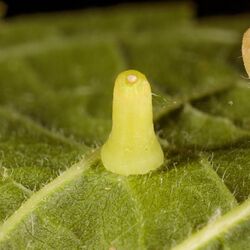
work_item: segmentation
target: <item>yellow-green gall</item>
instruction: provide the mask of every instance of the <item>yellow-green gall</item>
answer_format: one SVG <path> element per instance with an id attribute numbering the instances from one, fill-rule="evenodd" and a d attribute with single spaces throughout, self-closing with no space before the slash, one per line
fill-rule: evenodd
<path id="1" fill-rule="evenodd" d="M 134 70 L 128 70 L 119 74 L 115 82 L 113 97 L 112 130 L 107 141 L 103 146 L 101 152 L 101 159 L 106 169 L 112 172 L 123 175 L 130 175 L 145 174 L 152 170 L 156 169 L 163 164 L 164 159 L 164 155 L 154 130 L 153 121 L 152 100 L 151 87 L 145 76 L 139 72 Z"/>
<path id="2" fill-rule="evenodd" d="M 250 77 L 250 27 L 244 34 L 242 44 L 242 54 L 244 65 L 249 77 Z"/>

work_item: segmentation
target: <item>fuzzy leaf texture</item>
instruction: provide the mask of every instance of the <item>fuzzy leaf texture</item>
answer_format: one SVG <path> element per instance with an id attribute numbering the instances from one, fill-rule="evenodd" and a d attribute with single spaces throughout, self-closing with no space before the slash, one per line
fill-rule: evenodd
<path id="1" fill-rule="evenodd" d="M 8 21 L 0 20 L 0 246 L 0 250 L 45 249 L 139 249 L 216 249 L 248 250 L 250 245 L 250 88 L 242 63 L 240 46 L 242 35 L 249 25 L 249 16 L 234 18 L 213 18 L 196 24 L 192 17 L 192 9 L 186 5 L 161 5 L 149 6 L 128 6 L 118 7 L 101 11 L 97 10 L 42 16 L 19 17 Z M 106 171 L 100 160 L 100 147 L 106 139 L 111 129 L 111 114 L 112 92 L 115 77 L 119 72 L 132 67 L 145 73 L 152 85 L 153 95 L 155 127 L 165 153 L 165 162 L 163 167 L 147 175 L 123 177 Z"/>

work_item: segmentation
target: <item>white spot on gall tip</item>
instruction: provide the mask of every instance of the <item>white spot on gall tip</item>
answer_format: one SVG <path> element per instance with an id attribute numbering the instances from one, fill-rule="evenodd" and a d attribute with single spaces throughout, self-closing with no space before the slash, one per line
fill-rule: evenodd
<path id="1" fill-rule="evenodd" d="M 137 80 L 137 76 L 133 75 L 128 75 L 127 78 L 128 82 L 131 83 L 135 83 Z"/>

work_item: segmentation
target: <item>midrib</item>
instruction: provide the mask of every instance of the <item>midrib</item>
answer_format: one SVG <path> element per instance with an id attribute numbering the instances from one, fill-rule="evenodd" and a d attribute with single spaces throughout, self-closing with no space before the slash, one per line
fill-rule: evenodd
<path id="1" fill-rule="evenodd" d="M 0 227 L 0 242 L 5 240 L 8 235 L 15 227 L 17 225 L 27 216 L 35 210 L 38 206 L 44 199 L 52 194 L 59 188 L 63 186 L 73 180 L 77 178 L 89 167 L 93 164 L 98 161 L 100 153 L 98 149 L 74 165 L 41 189 L 37 192 L 32 195 L 26 202 L 22 204 L 20 208 L 16 210 L 16 212 L 7 219 Z"/>
<path id="2" fill-rule="evenodd" d="M 213 223 L 208 224 L 208 225 L 198 232 L 172 249 L 173 250 L 191 250 L 200 249 L 201 247 L 206 245 L 209 241 L 214 239 L 219 236 L 236 226 L 238 226 L 238 223 L 242 222 L 248 219 L 250 219 L 250 199 L 246 201 L 241 205 L 235 208 L 229 212 Z"/>

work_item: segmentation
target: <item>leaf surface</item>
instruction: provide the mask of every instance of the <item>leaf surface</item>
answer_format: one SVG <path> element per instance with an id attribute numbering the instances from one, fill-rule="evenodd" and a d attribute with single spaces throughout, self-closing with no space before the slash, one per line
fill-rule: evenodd
<path id="1" fill-rule="evenodd" d="M 204 249 L 248 249 L 250 242 L 250 211 L 249 196 L 250 192 L 249 139 L 250 128 L 248 115 L 250 94 L 247 81 L 243 79 L 242 64 L 235 58 L 241 54 L 239 49 L 242 23 L 229 29 L 228 20 L 220 21 L 221 30 L 215 27 L 212 19 L 199 24 L 194 23 L 191 9 L 185 5 L 165 5 L 143 6 L 143 11 L 139 12 L 136 5 L 115 8 L 101 12 L 97 10 L 65 14 L 63 19 L 60 15 L 21 17 L 0 23 L 0 234 L 0 249 Z M 111 130 L 111 111 L 113 83 L 117 73 L 128 68 L 135 68 L 145 73 L 152 84 L 154 109 L 155 128 L 164 149 L 166 161 L 160 169 L 147 175 L 125 177 L 106 172 L 100 160 L 99 149 Z"/>

